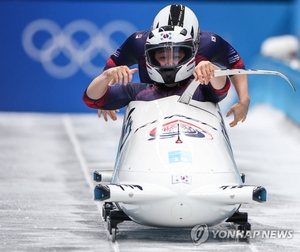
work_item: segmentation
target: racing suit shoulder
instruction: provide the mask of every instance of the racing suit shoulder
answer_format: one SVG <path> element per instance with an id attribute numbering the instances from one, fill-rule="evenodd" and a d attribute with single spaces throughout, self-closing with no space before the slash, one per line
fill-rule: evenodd
<path id="1" fill-rule="evenodd" d="M 128 37 L 124 42 L 110 57 L 107 61 L 105 66 L 104 69 L 105 70 L 112 67 L 124 65 L 131 66 L 135 64 L 138 64 L 141 59 L 143 59 L 144 55 L 144 48 L 149 31 L 141 30 L 143 31 L 139 31 L 135 32 Z"/>
<path id="2" fill-rule="evenodd" d="M 219 35 L 215 33 L 208 31 L 201 31 L 200 38 L 200 44 L 197 55 L 198 61 L 205 59 L 226 68 L 245 68 L 243 61 L 239 54 L 232 45 L 231 45 Z"/>

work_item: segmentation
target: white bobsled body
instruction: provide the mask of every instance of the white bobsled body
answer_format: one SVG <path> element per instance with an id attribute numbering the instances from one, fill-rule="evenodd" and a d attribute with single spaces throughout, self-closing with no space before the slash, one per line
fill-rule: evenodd
<path id="1" fill-rule="evenodd" d="M 254 186 L 244 185 L 239 171 L 236 165 L 230 143 L 219 106 L 209 102 L 200 102 L 192 100 L 187 104 L 178 101 L 179 96 L 171 96 L 166 98 L 150 101 L 132 101 L 127 108 L 124 120 L 123 127 L 114 169 L 110 183 L 96 186 L 95 191 L 95 199 L 108 202 L 115 202 L 128 217 L 134 221 L 144 225 L 162 227 L 192 227 L 198 224 L 217 225 L 233 215 L 242 203 L 264 202 L 266 193 L 265 188 Z"/>

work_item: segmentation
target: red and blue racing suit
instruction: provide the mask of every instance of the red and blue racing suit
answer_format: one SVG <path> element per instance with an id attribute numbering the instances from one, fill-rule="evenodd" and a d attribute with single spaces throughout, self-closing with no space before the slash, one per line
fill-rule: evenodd
<path id="1" fill-rule="evenodd" d="M 200 41 L 196 58 L 196 64 L 203 60 L 206 60 L 225 68 L 230 69 L 244 69 L 245 67 L 243 61 L 237 51 L 226 41 L 221 37 L 211 32 L 205 31 L 201 31 L 200 36 Z M 117 66 L 126 65 L 129 67 L 133 65 L 138 64 L 139 71 L 140 81 L 144 83 L 154 83 L 149 77 L 147 72 L 145 58 L 145 45 L 147 37 L 149 33 L 148 31 L 140 31 L 132 34 L 110 57 L 107 61 L 104 70 L 113 67 Z"/>
<path id="2" fill-rule="evenodd" d="M 155 85 L 152 85 L 153 81 L 150 79 L 146 69 L 145 54 L 145 44 L 149 31 L 139 31 L 131 35 L 111 56 L 107 61 L 104 70 L 112 67 L 124 65 L 130 66 L 138 64 L 140 80 L 143 83 L 130 83 L 126 86 L 122 85 L 117 85 L 110 87 L 104 96 L 97 100 L 90 99 L 85 92 L 83 96 L 83 100 L 89 107 L 107 110 L 112 110 L 124 107 L 134 100 L 141 100 L 148 101 L 172 95 L 181 95 L 187 86 L 183 86 L 176 89 L 162 90 Z M 245 67 L 241 58 L 235 49 L 221 37 L 211 32 L 201 30 L 199 47 L 196 57 L 196 64 L 203 60 L 207 60 L 222 67 L 230 69 L 244 69 Z M 216 90 L 210 85 L 200 85 L 192 98 L 199 101 L 209 101 L 217 103 L 222 100 L 226 96 L 230 86 L 228 78 L 226 84 L 221 90 Z"/>
<path id="3" fill-rule="evenodd" d="M 108 90 L 101 98 L 96 100 L 92 99 L 87 96 L 86 92 L 84 92 L 83 99 L 86 105 L 92 108 L 107 110 L 113 110 L 121 108 L 127 106 L 131 101 L 140 100 L 145 101 L 149 101 L 173 95 L 182 95 L 188 84 L 174 88 L 162 88 L 154 84 L 138 83 L 129 83 L 126 85 L 120 85 L 108 86 Z M 214 89 L 211 84 L 205 85 L 199 85 L 194 94 L 192 99 L 199 101 L 208 101 L 212 102 L 217 103 L 226 97 L 228 91 L 230 87 L 230 82 L 228 77 L 226 83 L 222 89 L 218 90 Z"/>

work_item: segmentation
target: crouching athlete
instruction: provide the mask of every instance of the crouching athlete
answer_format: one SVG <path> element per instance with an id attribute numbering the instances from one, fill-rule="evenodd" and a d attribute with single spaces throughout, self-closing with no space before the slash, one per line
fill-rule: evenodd
<path id="1" fill-rule="evenodd" d="M 193 11 L 186 6 L 179 4 L 167 6 L 160 11 L 157 14 L 153 21 L 151 31 L 160 27 L 169 25 L 180 26 L 193 30 L 193 37 L 199 45 L 195 58 L 196 62 L 196 66 L 200 61 L 206 60 L 218 65 L 222 68 L 233 69 L 244 69 L 245 67 L 242 59 L 236 50 L 227 42 L 221 37 L 214 33 L 206 31 L 200 31 L 200 25 L 197 17 Z M 147 38 L 149 35 L 149 31 L 140 31 L 132 34 L 111 56 L 107 61 L 104 70 L 106 70 L 112 67 L 126 65 L 129 67 L 138 64 L 140 82 L 147 83 L 153 83 L 148 74 L 145 59 L 145 51 L 144 49 Z M 227 113 L 226 116 L 234 115 L 234 119 L 229 123 L 230 127 L 236 126 L 239 121 L 244 122 L 246 118 L 250 101 L 248 90 L 248 84 L 247 75 L 235 75 L 229 76 L 238 96 L 239 101 L 232 106 Z M 98 113 L 99 118 L 103 112 L 104 121 L 108 121 L 108 116 L 113 120 L 118 120 L 114 110 L 100 110 L 99 108 Z"/>
<path id="2" fill-rule="evenodd" d="M 208 101 L 216 103 L 225 98 L 230 87 L 230 79 L 226 76 L 214 77 L 214 70 L 221 68 L 208 61 L 201 61 L 195 68 L 195 56 L 197 52 L 198 44 L 194 37 L 194 33 L 191 29 L 179 26 L 165 26 L 156 29 L 149 33 L 145 47 L 145 57 L 149 75 L 154 83 L 131 83 L 133 74 L 137 72 L 137 68 L 131 69 L 126 66 L 120 66 L 111 68 L 106 70 L 92 81 L 83 94 L 83 100 L 89 107 L 98 109 L 109 110 L 113 110 L 121 108 L 136 100 L 149 101 L 173 95 L 182 95 L 190 82 L 194 79 L 201 83 L 196 90 L 192 99 L 199 101 Z M 117 83 L 122 85 L 114 85 Z"/>

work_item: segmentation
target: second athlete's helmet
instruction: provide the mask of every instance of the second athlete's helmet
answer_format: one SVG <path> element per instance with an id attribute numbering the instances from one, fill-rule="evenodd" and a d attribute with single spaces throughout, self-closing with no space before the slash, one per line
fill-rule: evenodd
<path id="1" fill-rule="evenodd" d="M 163 26 L 175 26 L 184 27 L 187 31 L 187 32 L 191 37 L 196 46 L 198 46 L 200 39 L 200 25 L 198 19 L 195 14 L 191 9 L 186 6 L 179 4 L 172 4 L 174 5 L 169 5 L 160 10 L 156 16 L 155 17 L 150 30 L 151 31 Z"/>

